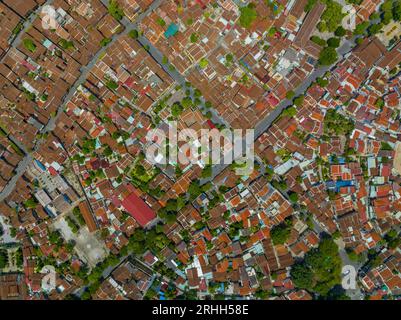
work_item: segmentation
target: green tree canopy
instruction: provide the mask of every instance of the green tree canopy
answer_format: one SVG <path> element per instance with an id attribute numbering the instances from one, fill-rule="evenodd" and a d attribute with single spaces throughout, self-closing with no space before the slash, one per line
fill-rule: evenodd
<path id="1" fill-rule="evenodd" d="M 327 39 L 327 45 L 330 47 L 334 48 L 338 48 L 340 44 L 340 39 L 335 37 L 334 37 Z"/>
<path id="2" fill-rule="evenodd" d="M 340 37 L 342 37 L 346 35 L 346 30 L 341 26 L 339 26 L 335 31 L 335 33 L 334 31 L 335 36 Z"/>
<path id="3" fill-rule="evenodd" d="M 335 48 L 330 47 L 326 47 L 320 52 L 319 59 L 319 64 L 327 66 L 332 64 L 336 62 L 338 57 Z"/>
<path id="4" fill-rule="evenodd" d="M 283 244 L 287 241 L 290 235 L 292 226 L 292 220 L 290 219 L 286 219 L 286 220 L 278 225 L 273 227 L 270 232 L 270 235 L 274 245 Z"/>
<path id="5" fill-rule="evenodd" d="M 311 292 L 327 298 L 329 291 L 341 282 L 341 270 L 342 262 L 338 251 L 338 247 L 334 241 L 330 238 L 323 238 L 320 243 L 318 248 L 312 250 L 307 253 L 302 261 L 294 264 L 291 270 L 291 277 L 296 287 L 306 289 Z"/>
<path id="6" fill-rule="evenodd" d="M 324 120 L 324 132 L 329 135 L 349 135 L 352 131 L 354 128 L 354 123 L 350 120 L 335 110 L 333 109 L 329 109 L 326 113 Z"/>
<path id="7" fill-rule="evenodd" d="M 242 27 L 246 28 L 250 28 L 255 20 L 257 19 L 257 12 L 254 4 L 252 3 L 247 4 L 249 5 L 240 8 L 240 17 L 239 22 Z"/>

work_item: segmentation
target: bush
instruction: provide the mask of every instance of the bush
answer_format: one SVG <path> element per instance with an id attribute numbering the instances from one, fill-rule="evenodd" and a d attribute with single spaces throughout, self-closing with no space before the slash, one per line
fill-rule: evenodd
<path id="1" fill-rule="evenodd" d="M 353 33 L 355 34 L 353 35 L 363 35 L 368 27 L 369 27 L 369 23 L 368 21 L 364 21 L 357 25 Z"/>
<path id="2" fill-rule="evenodd" d="M 359 261 L 359 257 L 357 253 L 356 255 L 356 252 L 352 250 L 347 250 L 347 254 L 350 260 L 355 262 Z"/>
<path id="3" fill-rule="evenodd" d="M 295 92 L 291 90 L 286 93 L 286 98 L 290 100 L 295 96 Z"/>
<path id="4" fill-rule="evenodd" d="M 202 171 L 201 176 L 203 178 L 208 178 L 212 176 L 212 166 L 210 165 L 206 165 Z"/>
<path id="5" fill-rule="evenodd" d="M 268 36 L 272 37 L 278 32 L 277 28 L 273 26 L 273 27 L 270 28 L 268 32 Z"/>
<path id="6" fill-rule="evenodd" d="M 33 197 L 29 199 L 24 202 L 24 206 L 28 209 L 32 209 L 37 207 L 38 203 L 35 198 L 34 199 Z"/>
<path id="7" fill-rule="evenodd" d="M 190 37 L 190 41 L 193 43 L 196 43 L 199 39 L 199 35 L 196 33 L 192 33 Z"/>
<path id="8" fill-rule="evenodd" d="M 1 269 L 5 268 L 8 264 L 8 254 L 6 250 L 2 249 L 0 249 L 0 269 Z"/>
<path id="9" fill-rule="evenodd" d="M 69 217 L 67 217 L 69 216 L 65 217 L 65 219 L 69 227 L 74 234 L 78 233 L 79 229 L 79 227 L 75 221 Z"/>
<path id="10" fill-rule="evenodd" d="M 108 38 L 105 38 L 101 40 L 100 45 L 103 47 L 107 46 L 112 40 Z"/>
<path id="11" fill-rule="evenodd" d="M 230 53 L 226 55 L 225 58 L 226 62 L 228 63 L 232 63 L 234 58 L 234 56 Z"/>
<path id="12" fill-rule="evenodd" d="M 321 17 L 321 22 L 319 23 L 323 29 L 329 31 L 329 32 L 333 32 L 338 28 L 342 21 L 345 15 L 342 11 L 342 6 L 338 3 L 334 1 L 326 1 L 326 8 Z"/>
<path id="13" fill-rule="evenodd" d="M 159 17 L 157 20 L 157 24 L 158 24 L 162 27 L 163 27 L 167 24 L 166 23 L 163 19 Z"/>
<path id="14" fill-rule="evenodd" d="M 106 83 L 106 87 L 110 89 L 111 90 L 116 90 L 118 88 L 118 84 L 114 81 L 112 80 L 108 80 Z"/>
<path id="15" fill-rule="evenodd" d="M 327 45 L 330 47 L 334 48 L 338 48 L 340 44 L 340 39 L 335 37 L 334 37 L 327 39 Z"/>
<path id="16" fill-rule="evenodd" d="M 199 180 L 196 180 L 191 182 L 188 189 L 189 197 L 189 198 L 191 201 L 197 198 L 202 192 L 202 187 L 201 189 Z"/>
<path id="17" fill-rule="evenodd" d="M 382 141 L 381 144 L 381 150 L 390 151 L 394 150 L 393 149 L 390 144 L 384 141 Z"/>
<path id="18" fill-rule="evenodd" d="M 128 36 L 132 38 L 133 39 L 137 39 L 139 36 L 139 34 L 137 30 L 131 30 L 128 34 Z"/>
<path id="19" fill-rule="evenodd" d="M 357 46 L 358 45 L 362 44 L 363 40 L 363 38 L 357 38 L 356 41 Z"/>
<path id="20" fill-rule="evenodd" d="M 49 233 L 48 237 L 49 241 L 51 244 L 55 244 L 58 248 L 59 247 L 63 244 L 63 240 L 59 232 L 60 231 L 54 231 L 50 233 Z"/>
<path id="21" fill-rule="evenodd" d="M 335 31 L 335 33 L 334 31 L 335 36 L 340 37 L 342 37 L 346 35 L 346 30 L 341 26 L 339 26 Z"/>
<path id="22" fill-rule="evenodd" d="M 311 11 L 317 2 L 317 0 L 308 0 L 307 3 L 304 8 L 304 11 L 307 12 Z"/>
<path id="23" fill-rule="evenodd" d="M 384 102 L 383 98 L 378 98 L 375 102 L 375 106 L 380 107 L 378 108 L 383 108 L 385 104 L 385 100 Z"/>
<path id="24" fill-rule="evenodd" d="M 302 106 L 304 100 L 304 96 L 302 95 L 294 99 L 294 105 L 298 106 L 298 107 Z"/>
<path id="25" fill-rule="evenodd" d="M 17 235 L 17 231 L 18 232 L 16 228 L 12 227 L 10 230 L 10 234 L 12 238 L 13 236 L 13 238 Z"/>
<path id="26" fill-rule="evenodd" d="M 194 96 L 197 97 L 201 97 L 202 96 L 202 92 L 198 89 L 195 89 L 194 92 Z"/>
<path id="27" fill-rule="evenodd" d="M 208 109 L 212 108 L 212 103 L 210 101 L 206 101 L 205 103 L 205 107 Z"/>
<path id="28" fill-rule="evenodd" d="M 298 194 L 294 192 L 293 192 L 289 194 L 289 198 L 291 202 L 296 203 L 298 202 Z"/>
<path id="29" fill-rule="evenodd" d="M 287 241 L 290 235 L 292 226 L 292 222 L 289 218 L 282 223 L 278 225 L 273 227 L 270 232 L 270 235 L 274 245 L 283 244 Z"/>
<path id="30" fill-rule="evenodd" d="M 380 32 L 383 27 L 383 23 L 376 23 L 378 24 L 373 24 L 368 27 L 368 32 L 369 36 L 372 36 Z"/>
<path id="31" fill-rule="evenodd" d="M 401 19 L 401 5 L 400 1 L 396 1 L 393 7 L 392 14 L 393 12 L 393 19 L 396 21 L 400 21 Z"/>
<path id="32" fill-rule="evenodd" d="M 289 107 L 283 110 L 283 111 L 280 117 L 288 116 L 289 117 L 294 117 L 297 113 L 297 111 L 295 107 L 294 106 L 290 106 L 292 107 Z"/>
<path id="33" fill-rule="evenodd" d="M 326 45 L 326 41 L 317 36 L 313 36 L 309 39 L 313 42 L 319 45 L 319 46 L 323 46 L 322 47 Z"/>
<path id="34" fill-rule="evenodd" d="M 29 51 L 33 53 L 35 52 L 37 47 L 36 46 L 33 41 L 33 40 L 26 38 L 28 39 L 24 39 L 23 42 L 24 47 Z"/>
<path id="35" fill-rule="evenodd" d="M 326 114 L 324 120 L 324 130 L 325 134 L 332 135 L 345 135 L 347 136 L 353 131 L 354 127 L 354 123 L 350 120 L 343 116 L 339 113 L 333 109 L 329 109 Z"/>
<path id="36" fill-rule="evenodd" d="M 73 210 L 73 214 L 74 216 L 82 227 L 83 226 L 85 225 L 85 221 L 78 207 L 75 207 Z"/>
<path id="37" fill-rule="evenodd" d="M 68 41 L 64 39 L 61 39 L 59 43 L 59 44 L 62 48 L 66 50 L 74 48 L 74 45 L 72 41 Z"/>
<path id="38" fill-rule="evenodd" d="M 401 243 L 401 238 L 397 231 L 395 229 L 391 229 L 385 236 L 384 239 L 386 242 L 389 249 L 396 249 Z"/>
<path id="39" fill-rule="evenodd" d="M 322 88 L 327 86 L 329 82 L 327 79 L 321 78 L 319 76 L 316 80 L 316 82 L 321 88 L 322 86 Z"/>
<path id="40" fill-rule="evenodd" d="M 184 107 L 179 103 L 177 102 L 172 105 L 171 112 L 172 116 L 177 117 L 179 117 L 182 113 L 184 109 Z"/>
<path id="41" fill-rule="evenodd" d="M 109 4 L 108 11 L 111 16 L 113 16 L 116 20 L 120 21 L 124 17 L 124 13 L 122 9 L 119 6 L 116 0 L 111 0 Z"/>

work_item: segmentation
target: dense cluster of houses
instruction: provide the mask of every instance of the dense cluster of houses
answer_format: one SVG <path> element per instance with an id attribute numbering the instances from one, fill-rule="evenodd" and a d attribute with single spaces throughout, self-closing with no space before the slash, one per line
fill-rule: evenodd
<path id="1" fill-rule="evenodd" d="M 385 44 L 377 37 L 367 37 L 320 78 L 312 83 L 294 105 L 284 110 L 255 141 L 255 166 L 252 172 L 244 176 L 236 175 L 235 165 L 227 166 L 213 176 L 205 164 L 177 163 L 157 167 L 144 156 L 150 143 L 145 137 L 151 129 L 168 130 L 168 121 L 176 120 L 180 129 L 242 128 L 254 128 L 315 72 L 321 48 L 311 38 L 327 6 L 318 1 L 308 13 L 304 9 L 309 1 L 253 1 L 257 16 L 249 28 L 240 25 L 242 9 L 252 1 L 56 0 L 50 4 L 56 9 L 56 29 L 44 28 L 39 14 L 25 30 L 25 25 L 46 1 L 0 2 L 0 190 L 1 194 L 0 213 L 11 228 L 11 237 L 23 248 L 23 273 L 0 275 L 0 299 L 61 299 L 76 298 L 109 299 L 168 299 L 195 292 L 196 297 L 265 298 L 295 300 L 313 299 L 313 293 L 295 286 L 290 274 L 293 264 L 318 247 L 323 233 L 333 236 L 343 256 L 363 261 L 358 277 L 359 289 L 372 299 L 399 296 L 401 292 L 399 226 L 401 215 L 401 186 L 400 99 L 401 43 Z M 363 21 L 379 8 L 380 1 L 365 0 L 357 7 L 358 21 Z M 44 290 L 45 265 L 56 268 L 56 286 L 51 290 Z M 285 225 L 289 231 L 284 241 L 276 242 L 272 229 Z M 125 32 L 130 23 L 135 23 L 137 29 Z"/>

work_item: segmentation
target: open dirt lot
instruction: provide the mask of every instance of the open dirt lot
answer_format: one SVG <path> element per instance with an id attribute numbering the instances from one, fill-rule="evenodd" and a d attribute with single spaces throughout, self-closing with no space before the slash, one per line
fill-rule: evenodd
<path id="1" fill-rule="evenodd" d="M 397 172 L 397 173 L 401 175 L 401 142 L 397 142 L 395 148 L 395 154 L 394 158 L 393 167 Z"/>
<path id="2" fill-rule="evenodd" d="M 382 33 L 381 31 L 377 36 L 382 43 L 386 46 L 388 46 L 390 42 L 390 40 L 401 35 L 401 25 L 399 22 L 395 22 L 393 21 L 382 29 Z"/>

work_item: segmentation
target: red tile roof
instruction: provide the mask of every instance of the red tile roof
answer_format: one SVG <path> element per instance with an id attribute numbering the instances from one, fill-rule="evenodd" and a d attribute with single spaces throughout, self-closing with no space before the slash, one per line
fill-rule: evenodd
<path id="1" fill-rule="evenodd" d="M 157 216 L 144 201 L 133 192 L 132 192 L 122 201 L 122 205 L 129 214 L 143 227 L 145 226 Z"/>

